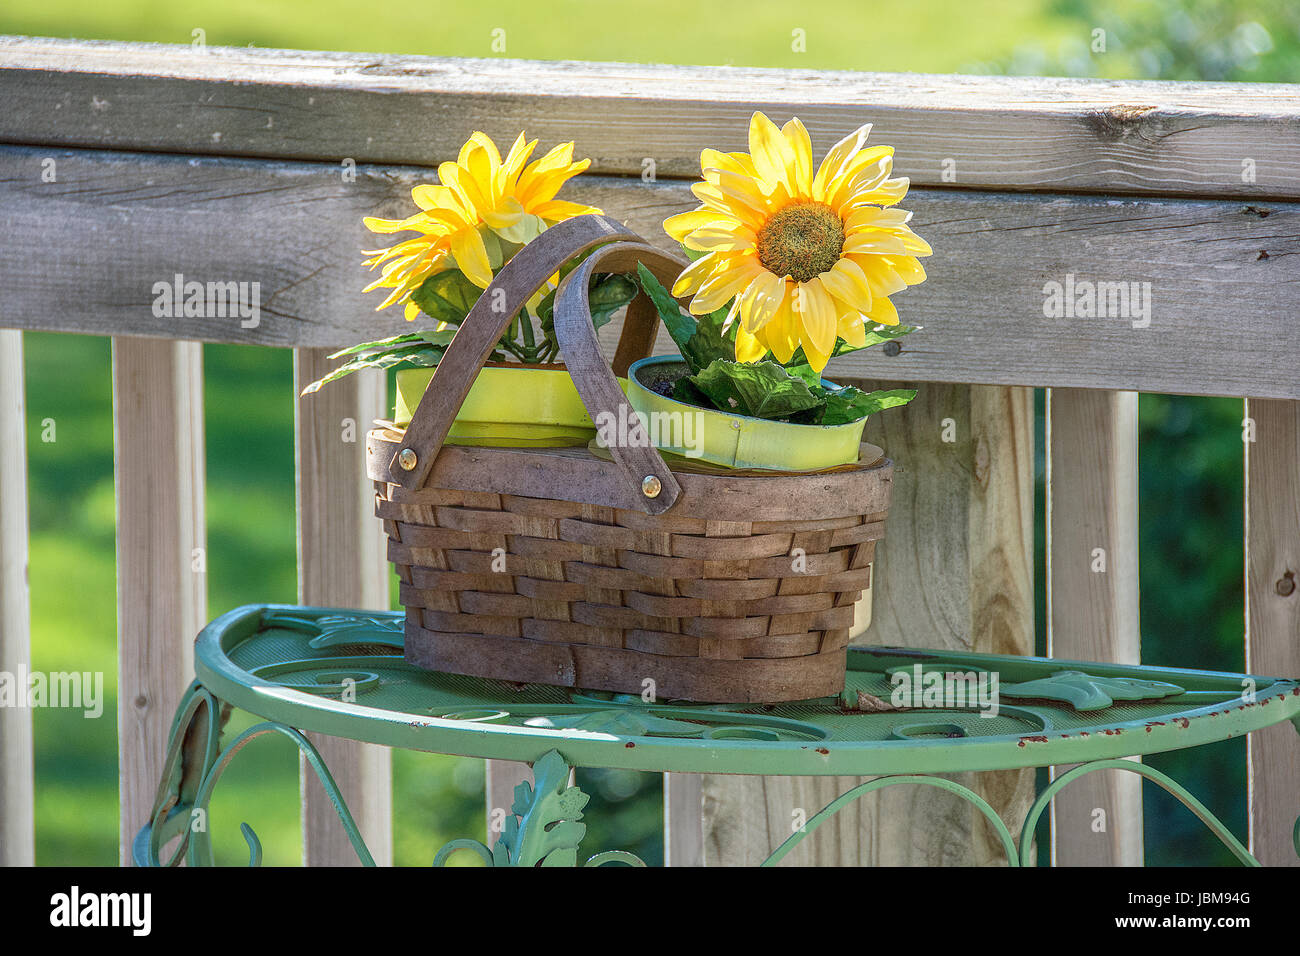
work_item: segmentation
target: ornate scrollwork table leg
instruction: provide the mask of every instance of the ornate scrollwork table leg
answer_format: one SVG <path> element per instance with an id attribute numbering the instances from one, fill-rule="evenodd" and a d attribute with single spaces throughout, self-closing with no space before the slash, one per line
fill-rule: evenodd
<path id="1" fill-rule="evenodd" d="M 506 819 L 501 836 L 491 849 L 478 841 L 463 839 L 448 842 L 435 857 L 433 866 L 443 866 L 451 855 L 458 850 L 472 850 L 489 866 L 518 866 L 533 867 L 576 866 L 578 847 L 586 831 L 586 825 L 580 821 L 589 796 L 575 786 L 569 786 L 571 767 L 557 751 L 551 750 L 533 764 L 534 783 L 522 782 L 517 786 L 511 813 Z M 605 851 L 588 859 L 584 866 L 599 866 L 611 863 L 639 866 L 646 865 L 640 858 L 627 851 Z"/>
<path id="2" fill-rule="evenodd" d="M 149 823 L 142 827 L 133 843 L 133 862 L 138 866 L 177 866 L 183 857 L 192 866 L 210 866 L 214 863 L 207 813 L 214 790 L 226 767 L 247 744 L 261 736 L 277 733 L 293 741 L 317 776 L 363 866 L 376 865 L 337 786 L 318 751 L 299 730 L 274 722 L 262 722 L 243 732 L 222 751 L 221 732 L 228 719 L 230 708 L 196 682 L 188 689 L 179 706 L 171 730 L 163 774 Z M 260 866 L 262 855 L 261 843 L 248 823 L 241 823 L 241 831 L 249 848 L 249 866 Z M 165 860 L 161 859 L 162 848 L 173 839 L 180 840 Z"/>

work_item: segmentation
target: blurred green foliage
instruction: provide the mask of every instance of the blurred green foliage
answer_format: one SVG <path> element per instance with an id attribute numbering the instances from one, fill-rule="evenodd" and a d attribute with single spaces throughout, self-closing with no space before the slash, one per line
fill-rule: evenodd
<path id="1" fill-rule="evenodd" d="M 593 30 L 582 24 L 620 21 L 614 3 L 580 0 L 554 4 L 426 4 L 402 0 L 361 11 L 342 0 L 269 3 L 241 0 L 213 7 L 191 2 L 12 0 L 0 9 L 0 32 L 185 43 L 201 28 L 208 43 L 468 56 L 491 56 L 492 29 L 506 28 L 508 56 L 844 69 L 1031 73 L 1100 77 L 1284 81 L 1300 74 L 1300 5 L 1285 0 L 1233 3 L 1222 0 L 1034 0 L 917 2 L 879 14 L 852 0 L 831 0 L 812 9 L 766 0 L 709 4 L 672 0 L 629 30 Z M 33 667 L 45 670 L 103 670 L 109 700 L 99 721 L 58 709 L 36 711 L 38 862 L 111 865 L 117 858 L 116 687 L 111 403 L 108 341 L 94 337 L 26 335 L 32 545 Z M 1140 403 L 1143 657 L 1151 663 L 1233 670 L 1242 668 L 1242 402 L 1144 394 Z M 292 371 L 289 352 L 211 345 L 205 348 L 209 611 L 212 616 L 242 603 L 295 600 Z M 446 839 L 483 835 L 482 761 L 399 752 L 393 756 L 396 862 L 424 866 Z M 231 767 L 213 803 L 218 858 L 238 863 L 245 853 L 236 823 L 247 818 L 263 838 L 268 864 L 298 861 L 297 760 L 288 741 L 256 741 Z M 662 860 L 660 778 L 643 773 L 579 771 L 579 781 L 590 794 L 587 849 L 632 849 L 651 863 Z M 1186 784 L 1238 833 L 1245 833 L 1244 741 L 1149 759 Z M 1145 789 L 1148 862 L 1170 864 L 1228 861 L 1194 818 L 1155 788 Z M 56 421 L 57 441 L 41 441 L 44 420 Z M 1091 51 L 1097 29 L 1106 30 L 1105 53 Z M 804 31 L 805 52 L 795 51 L 794 30 Z"/>

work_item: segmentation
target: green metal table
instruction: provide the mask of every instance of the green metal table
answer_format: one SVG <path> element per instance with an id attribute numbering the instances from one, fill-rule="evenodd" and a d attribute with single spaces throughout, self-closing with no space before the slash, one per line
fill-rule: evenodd
<path id="1" fill-rule="evenodd" d="M 499 840 L 491 849 L 475 840 L 455 840 L 437 853 L 436 866 L 458 851 L 474 852 L 490 865 L 575 865 L 585 828 L 580 819 L 588 797 L 569 783 L 571 767 L 619 768 L 653 772 L 871 776 L 813 816 L 766 860 L 773 865 L 841 808 L 869 792 L 900 785 L 933 786 L 954 793 L 975 805 L 998 834 L 1010 864 L 1031 865 L 1033 829 L 1056 793 L 1085 774 L 1111 768 L 1139 774 L 1168 791 L 1193 811 L 1242 863 L 1258 865 L 1244 846 L 1197 800 L 1160 771 L 1123 758 L 1208 744 L 1290 719 L 1300 729 L 1300 684 L 1292 680 L 1200 671 L 882 647 L 850 647 L 846 690 L 838 697 L 771 705 L 704 705 L 471 678 L 421 670 L 404 662 L 402 614 L 282 605 L 252 605 L 229 612 L 205 627 L 196 640 L 194 681 L 177 710 L 157 800 L 132 849 L 136 865 L 212 864 L 208 828 L 190 825 L 207 808 L 222 773 L 243 746 L 261 735 L 278 733 L 294 741 L 327 792 L 362 863 L 374 863 L 328 769 L 304 731 L 414 750 L 531 763 L 536 782 L 521 784 Z M 1055 778 L 1034 802 L 1017 841 L 992 808 L 973 790 L 933 774 L 1079 764 Z M 221 733 L 232 706 L 264 719 L 226 743 Z M 585 864 L 642 864 L 633 854 L 614 850 L 592 856 Z M 243 824 L 252 865 L 262 858 L 256 834 Z M 162 848 L 180 838 L 164 860 Z"/>

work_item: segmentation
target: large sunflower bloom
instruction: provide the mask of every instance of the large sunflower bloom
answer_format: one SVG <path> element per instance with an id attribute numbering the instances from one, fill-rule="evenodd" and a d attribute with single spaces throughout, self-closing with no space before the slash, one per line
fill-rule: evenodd
<path id="1" fill-rule="evenodd" d="M 572 161 L 574 142 L 558 145 L 537 161 L 527 163 L 538 142 L 520 134 L 504 161 L 492 140 L 483 132 L 474 132 L 461 150 L 456 162 L 443 162 L 438 168 L 439 185 L 422 184 L 413 188 L 412 197 L 420 211 L 403 221 L 366 217 L 363 223 L 376 234 L 412 231 L 420 234 L 382 250 L 368 251 L 366 263 L 373 269 L 385 263 L 382 275 L 363 291 L 384 287 L 393 290 L 377 309 L 405 300 L 405 319 L 413 320 L 420 310 L 410 299 L 410 293 L 432 274 L 457 267 L 476 285 L 486 289 L 503 259 L 502 240 L 508 245 L 523 245 L 552 224 L 578 215 L 602 212 L 596 208 L 553 198 L 566 181 L 588 168 L 591 160 Z"/>
<path id="2" fill-rule="evenodd" d="M 797 117 L 780 129 L 759 111 L 751 118 L 748 153 L 705 149 L 701 155 L 702 181 L 691 187 L 701 207 L 670 218 L 664 223 L 667 233 L 690 250 L 706 253 L 682 272 L 672 291 L 675 296 L 693 296 L 689 310 L 698 316 L 715 311 L 734 299 L 727 321 L 737 325 L 736 351 L 739 361 L 757 361 L 769 351 L 784 364 L 801 345 L 813 369 L 822 371 L 840 337 L 850 345 L 864 345 L 866 324 L 897 325 L 898 314 L 887 296 L 926 278 L 917 257 L 930 255 L 931 247 L 907 226 L 912 214 L 893 208 L 907 193 L 908 178 L 891 178 L 893 148 L 885 146 L 863 148 L 870 126 L 866 124 L 837 143 L 814 172 L 810 136 Z"/>

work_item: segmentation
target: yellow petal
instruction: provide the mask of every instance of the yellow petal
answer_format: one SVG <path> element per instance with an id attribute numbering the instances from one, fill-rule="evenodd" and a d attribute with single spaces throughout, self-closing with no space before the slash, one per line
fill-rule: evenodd
<path id="1" fill-rule="evenodd" d="M 559 222 L 576 216 L 592 214 L 602 214 L 602 210 L 598 208 L 562 200 L 553 200 L 535 205 L 532 210 L 533 214 L 552 222 Z"/>
<path id="2" fill-rule="evenodd" d="M 516 224 L 524 214 L 523 206 L 513 197 L 503 197 L 497 204 L 495 208 L 482 210 L 482 218 L 487 225 L 494 229 L 504 229 Z"/>
<path id="3" fill-rule="evenodd" d="M 907 251 L 902 240 L 893 234 L 876 230 L 862 230 L 846 238 L 841 252 L 845 255 L 858 255 L 875 254 L 879 255 L 906 254 Z"/>
<path id="4" fill-rule="evenodd" d="M 881 206 L 893 206 L 905 197 L 909 187 L 910 181 L 906 176 L 893 179 L 888 179 L 874 188 L 855 195 L 847 204 L 851 208 L 867 203 L 871 203 Z"/>
<path id="5" fill-rule="evenodd" d="M 451 237 L 451 250 L 458 267 L 474 284 L 486 289 L 492 280 L 492 273 L 485 245 L 482 237 L 476 229 L 465 229 Z"/>
<path id="6" fill-rule="evenodd" d="M 814 370 L 820 372 L 824 369 L 836 340 L 837 317 L 831 297 L 817 277 L 800 284 L 801 295 L 797 296 L 794 305 L 795 313 L 802 326 L 801 342 Z"/>
<path id="7" fill-rule="evenodd" d="M 835 177 L 826 185 L 826 201 L 834 208 L 843 213 L 844 209 L 858 206 L 888 180 L 892 161 L 888 156 L 874 163 L 866 166 L 854 175 L 842 174 Z"/>
<path id="8" fill-rule="evenodd" d="M 462 186 L 466 184 L 466 177 L 472 180 L 474 187 L 484 198 L 488 206 L 494 205 L 499 195 L 496 191 L 496 173 L 500 166 L 500 159 L 495 146 L 487 139 L 489 149 L 480 142 L 470 149 L 466 158 L 460 165 L 464 172 L 461 177 Z"/>
<path id="9" fill-rule="evenodd" d="M 501 159 L 494 141 L 482 131 L 474 131 L 460 151 L 458 162 L 462 165 L 466 165 L 469 154 L 477 147 L 483 150 L 493 166 L 501 165 Z"/>
<path id="10" fill-rule="evenodd" d="M 847 344 L 854 347 L 861 348 L 866 345 L 865 316 L 855 311 L 847 311 L 840 316 L 837 326 L 837 337 L 844 339 Z"/>
<path id="11" fill-rule="evenodd" d="M 800 120 L 796 116 L 782 127 L 782 133 L 789 144 L 792 161 L 790 166 L 788 183 L 797 198 L 811 198 L 812 178 L 812 153 L 810 136 Z"/>
<path id="12" fill-rule="evenodd" d="M 476 222 L 479 210 L 491 206 L 487 198 L 481 192 L 466 171 L 454 163 L 446 162 L 441 164 L 438 169 L 440 181 L 453 192 L 456 200 L 472 221 Z"/>
<path id="13" fill-rule="evenodd" d="M 752 160 L 747 163 L 742 161 L 741 157 L 749 158 L 744 153 L 726 153 L 710 148 L 702 150 L 700 159 L 702 174 L 706 181 L 711 181 L 710 177 L 717 170 L 726 170 L 744 176 L 755 176 L 755 171 Z"/>
<path id="14" fill-rule="evenodd" d="M 873 205 L 857 208 L 847 216 L 844 221 L 846 234 L 864 228 L 893 229 L 906 226 L 911 221 L 913 214 L 905 210 L 894 208 L 883 208 Z"/>
<path id="15" fill-rule="evenodd" d="M 906 252 L 913 256 L 928 256 L 932 254 L 932 248 L 926 241 L 909 229 L 904 228 L 896 231 L 895 235 L 900 239 Z"/>
<path id="16" fill-rule="evenodd" d="M 862 270 L 852 259 L 841 257 L 829 271 L 821 275 L 823 285 L 845 308 L 857 311 L 864 311 L 869 308 L 872 300 L 871 289 L 866 277 Z"/>
<path id="17" fill-rule="evenodd" d="M 873 322 L 879 325 L 894 326 L 899 325 L 899 317 L 896 309 L 888 297 L 881 296 L 874 301 L 872 309 L 867 314 L 868 318 Z"/>
<path id="18" fill-rule="evenodd" d="M 889 257 L 888 262 L 895 269 L 902 280 L 908 285 L 915 285 L 926 280 L 926 273 L 921 263 L 913 257 L 909 256 L 902 257 Z"/>
<path id="19" fill-rule="evenodd" d="M 519 176 L 537 144 L 537 140 L 525 142 L 525 134 L 521 132 L 504 161 L 499 174 L 501 178 L 501 190 L 503 194 L 513 193 L 516 189 Z"/>
<path id="20" fill-rule="evenodd" d="M 695 230 L 685 238 L 684 245 L 689 249 L 696 251 L 741 251 L 756 248 L 756 237 L 752 231 L 742 226 L 732 229 L 707 226 Z"/>
<path id="21" fill-rule="evenodd" d="M 892 165 L 892 161 L 895 151 L 892 146 L 880 145 L 881 146 L 864 147 L 851 157 L 842 169 L 840 175 L 851 178 L 867 167 L 885 159 Z"/>
<path id="22" fill-rule="evenodd" d="M 749 332 L 742 325 L 737 328 L 735 347 L 737 362 L 752 363 L 761 360 L 768 350 L 766 346 L 756 336 Z"/>
<path id="23" fill-rule="evenodd" d="M 693 262 L 683 270 L 675 282 L 672 289 L 672 295 L 679 298 L 695 293 L 712 274 L 715 266 L 719 264 L 719 257 L 715 254 L 709 254 Z"/>
<path id="24" fill-rule="evenodd" d="M 871 128 L 871 124 L 866 124 L 851 133 L 833 146 L 820 165 L 813 181 L 812 198 L 818 201 L 824 201 L 828 184 L 862 146 Z"/>
<path id="25" fill-rule="evenodd" d="M 739 312 L 743 327 L 752 333 L 764 327 L 775 315 L 784 301 L 786 292 L 786 281 L 784 277 L 779 277 L 761 268 L 741 297 Z"/>
<path id="26" fill-rule="evenodd" d="M 793 311 L 793 298 L 794 282 L 787 280 L 786 291 L 781 305 L 776 314 L 763 330 L 765 341 L 775 357 L 782 363 L 789 362 L 800 344 L 799 339 L 800 325 Z"/>
<path id="27" fill-rule="evenodd" d="M 724 216 L 710 209 L 698 209 L 692 211 L 675 215 L 664 221 L 664 229 L 671 238 L 680 243 L 693 230 L 710 226 L 719 226 L 725 228 L 729 226 L 740 226 L 739 221 Z"/>
<path id="28" fill-rule="evenodd" d="M 420 184 L 412 188 L 412 198 L 419 208 L 426 210 L 430 210 L 448 207 L 452 202 L 450 189 L 446 186 L 431 184 Z"/>
<path id="29" fill-rule="evenodd" d="M 690 305 L 690 313 L 697 315 L 705 315 L 717 310 L 745 290 L 762 268 L 753 257 L 736 257 L 726 262 L 725 267 L 718 270 L 701 285 Z"/>
<path id="30" fill-rule="evenodd" d="M 759 178 L 759 182 L 764 193 L 770 193 L 777 184 L 789 185 L 787 166 L 793 164 L 793 154 L 789 143 L 775 124 L 761 110 L 752 113 L 749 131 L 749 151 Z"/>
<path id="31" fill-rule="evenodd" d="M 866 276 L 872 292 L 873 298 L 889 296 L 906 288 L 907 284 L 899 275 L 891 265 L 892 257 L 873 255 L 849 256 L 862 270 Z"/>

